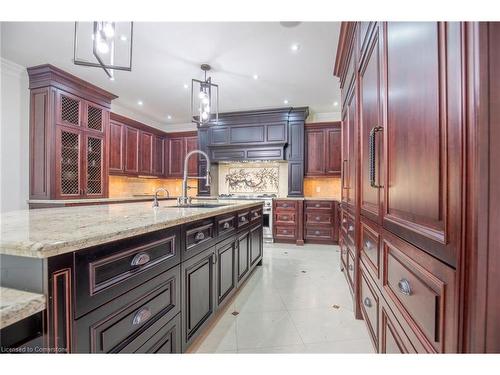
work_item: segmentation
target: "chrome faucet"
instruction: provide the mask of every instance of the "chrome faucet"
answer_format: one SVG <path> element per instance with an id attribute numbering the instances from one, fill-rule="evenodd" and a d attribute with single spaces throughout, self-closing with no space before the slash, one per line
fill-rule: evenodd
<path id="1" fill-rule="evenodd" d="M 191 202 L 191 198 L 187 196 L 187 192 L 191 187 L 188 186 L 188 162 L 190 157 L 195 154 L 200 154 L 204 156 L 207 161 L 207 171 L 206 176 L 200 177 L 196 176 L 192 176 L 189 178 L 202 179 L 206 179 L 206 185 L 210 186 L 211 181 L 210 172 L 210 160 L 207 154 L 200 150 L 193 150 L 188 153 L 185 158 L 184 163 L 184 171 L 182 185 L 182 194 L 177 200 L 179 206 L 188 206 Z"/>
<path id="2" fill-rule="evenodd" d="M 168 190 L 162 187 L 158 188 L 154 191 L 154 198 L 153 202 L 152 207 L 159 207 L 158 196 L 158 192 L 162 191 L 166 193 L 167 198 L 171 197 L 170 196 Z"/>

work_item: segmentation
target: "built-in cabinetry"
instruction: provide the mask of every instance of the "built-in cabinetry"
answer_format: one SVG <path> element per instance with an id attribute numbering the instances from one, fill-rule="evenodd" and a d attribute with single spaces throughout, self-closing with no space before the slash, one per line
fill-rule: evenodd
<path id="1" fill-rule="evenodd" d="M 275 199 L 273 202 L 273 237 L 276 242 L 293 243 L 300 245 L 305 243 L 334 244 L 338 242 L 338 202 L 333 200 L 289 199 Z"/>
<path id="2" fill-rule="evenodd" d="M 109 122 L 109 109 L 112 101 L 116 96 L 63 71 L 51 65 L 43 65 L 28 68 L 30 96 L 30 199 L 56 199 L 99 198 L 106 197 L 108 193 L 108 155 L 107 138 Z"/>
<path id="3" fill-rule="evenodd" d="M 113 175 L 142 176 L 154 176 L 162 178 L 182 178 L 184 166 L 184 157 L 190 151 L 198 148 L 198 138 L 196 132 L 166 133 L 115 113 L 111 113 L 109 140 L 109 173 Z M 197 176 L 197 158 L 193 157 L 189 162 L 188 167 L 189 175 Z"/>
<path id="4" fill-rule="evenodd" d="M 321 177 L 340 176 L 341 170 L 341 127 L 340 122 L 335 122 L 331 123 L 308 123 L 305 127 L 305 177 Z"/>
<path id="5" fill-rule="evenodd" d="M 463 168 L 465 161 L 464 144 L 465 124 L 462 116 L 466 105 L 463 93 L 464 81 L 463 68 L 465 33 L 464 25 L 457 23 L 423 22 L 419 23 L 378 22 L 343 23 L 334 73 L 340 77 L 342 98 L 342 196 L 340 241 L 342 266 L 353 295 L 356 316 L 364 318 L 376 349 L 380 352 L 455 352 L 459 350 L 459 309 L 457 284 L 463 239 L 464 189 L 467 183 Z"/>
<path id="6" fill-rule="evenodd" d="M 214 317 L 220 307 L 224 306 L 261 261 L 263 254 L 262 221 L 262 205 L 256 204 L 247 208 L 161 230 L 92 247 L 53 257 L 47 258 L 48 290 L 47 323 L 45 337 L 49 348 L 58 348 L 58 352 L 97 353 L 183 353 L 203 331 Z"/>

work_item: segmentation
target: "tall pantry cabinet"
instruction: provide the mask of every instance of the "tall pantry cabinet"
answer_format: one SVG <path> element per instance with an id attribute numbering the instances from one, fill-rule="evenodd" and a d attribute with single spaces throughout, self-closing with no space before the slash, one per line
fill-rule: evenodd
<path id="1" fill-rule="evenodd" d="M 116 96 L 84 81 L 51 65 L 42 65 L 28 68 L 30 95 L 30 199 L 57 199 L 102 198 L 108 196 L 108 147 L 109 115 L 111 102 Z"/>
<path id="2" fill-rule="evenodd" d="M 416 22 L 348 22 L 342 24 L 334 74 L 340 77 L 342 100 L 342 190 L 340 243 L 342 268 L 352 292 L 356 316 L 365 320 L 375 348 L 378 352 L 458 352 L 468 350 L 463 332 L 467 323 L 464 278 L 467 272 L 463 257 L 466 252 L 466 186 L 472 180 L 466 164 L 471 157 L 466 146 L 468 132 L 474 131 L 473 125 L 466 116 L 467 108 L 475 106 L 465 94 L 471 83 L 466 74 L 471 65 L 464 63 L 477 52 L 467 41 L 474 32 L 474 25 L 464 23 Z"/>

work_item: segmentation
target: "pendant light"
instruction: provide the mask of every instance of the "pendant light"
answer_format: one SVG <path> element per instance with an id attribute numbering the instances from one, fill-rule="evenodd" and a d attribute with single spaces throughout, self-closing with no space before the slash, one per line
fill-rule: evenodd
<path id="1" fill-rule="evenodd" d="M 73 60 L 75 65 L 101 68 L 111 80 L 114 80 L 114 70 L 132 71 L 132 65 L 133 27 L 133 22 L 123 22 L 95 21 L 93 22 L 75 22 L 74 45 L 74 53 Z"/>
<path id="2" fill-rule="evenodd" d="M 218 85 L 213 83 L 210 76 L 207 79 L 207 72 L 211 70 L 210 64 L 202 64 L 200 68 L 204 73 L 204 80 L 192 79 L 191 96 L 191 108 L 192 122 L 196 123 L 198 127 L 208 126 L 217 124 L 218 120 L 218 100 L 219 96 L 218 89 Z"/>

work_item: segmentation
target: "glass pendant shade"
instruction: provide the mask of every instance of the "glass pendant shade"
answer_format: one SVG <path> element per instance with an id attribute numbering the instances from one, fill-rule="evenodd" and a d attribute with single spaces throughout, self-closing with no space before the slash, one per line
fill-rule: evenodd
<path id="1" fill-rule="evenodd" d="M 113 71 L 117 70 L 132 71 L 132 65 L 133 27 L 133 22 L 93 21 L 95 22 L 75 22 L 74 47 L 74 55 L 73 59 L 75 64 L 84 66 L 97 67 L 103 69 L 110 79 L 114 79 Z"/>
<path id="2" fill-rule="evenodd" d="M 192 79 L 191 96 L 191 106 L 192 122 L 196 123 L 198 127 L 214 125 L 218 120 L 218 85 L 211 82 L 211 78 L 206 78 L 206 73 L 211 67 L 204 63 L 201 68 L 205 73 L 205 80 Z"/>

